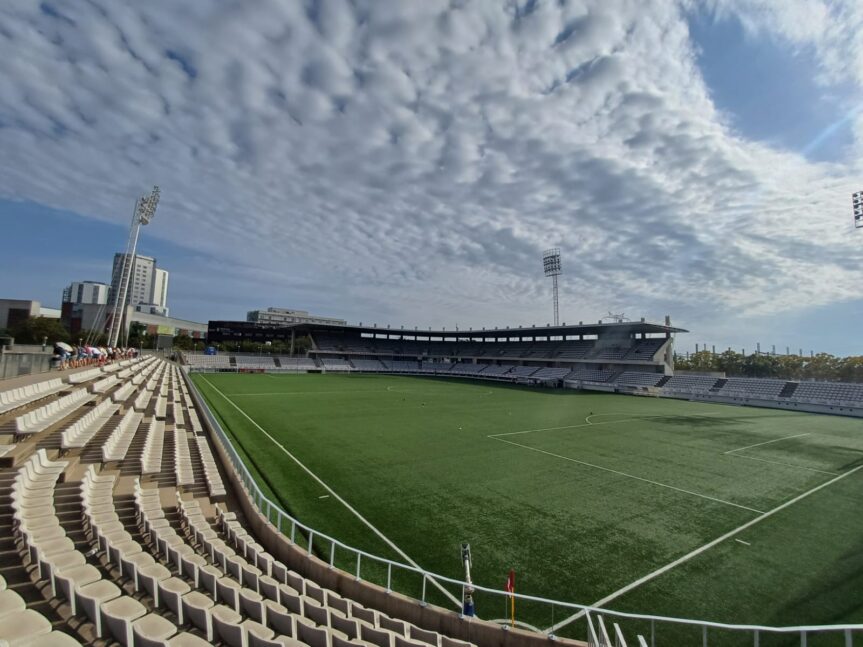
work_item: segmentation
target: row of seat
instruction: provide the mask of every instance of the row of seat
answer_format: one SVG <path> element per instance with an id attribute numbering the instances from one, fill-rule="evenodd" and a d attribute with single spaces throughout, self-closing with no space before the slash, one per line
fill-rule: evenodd
<path id="1" fill-rule="evenodd" d="M 67 380 L 69 384 L 81 384 L 95 379 L 103 374 L 103 369 L 100 367 L 95 368 L 71 374 L 68 376 Z"/>
<path id="2" fill-rule="evenodd" d="M 61 437 L 61 449 L 66 450 L 84 447 L 105 425 L 119 410 L 120 405 L 116 404 L 110 399 L 105 399 L 93 408 L 85 415 L 63 431 Z"/>
<path id="3" fill-rule="evenodd" d="M 160 473 L 162 466 L 162 457 L 164 441 L 165 427 L 165 421 L 154 419 L 149 423 L 147 434 L 140 461 L 141 463 L 141 473 L 145 475 Z"/>
<path id="4" fill-rule="evenodd" d="M 224 498 L 227 492 L 218 469 L 218 465 L 213 455 L 208 442 L 204 435 L 194 434 L 193 436 L 196 442 L 203 467 L 205 476 L 210 496 L 213 500 Z"/>
<path id="5" fill-rule="evenodd" d="M 87 402 L 91 401 L 94 397 L 85 389 L 78 389 L 67 395 L 54 400 L 15 419 L 15 433 L 19 436 L 34 434 L 42 431 L 64 418 Z"/>
<path id="6" fill-rule="evenodd" d="M 111 374 L 90 384 L 89 389 L 91 393 L 104 393 L 119 383 L 119 378 L 115 375 Z"/>
<path id="7" fill-rule="evenodd" d="M 68 463 L 49 461 L 44 450 L 38 450 L 17 471 L 12 489 L 13 531 L 16 537 L 20 539 L 31 563 L 36 564 L 40 577 L 62 566 L 73 568 L 84 564 L 84 556 L 74 550 L 74 544 L 66 538 L 54 509 L 54 490 Z M 4 591 L 1 606 L 5 612 L 0 620 L 0 641 L 17 645 L 80 645 L 78 641 L 61 632 L 53 632 L 50 620 L 32 609 L 26 609 L 22 599 L 16 599 L 12 593 Z"/>
<path id="8" fill-rule="evenodd" d="M 64 384 L 61 378 L 56 378 L 34 384 L 0 392 L 0 414 L 2 414 L 58 392 L 64 388 Z"/>
<path id="9" fill-rule="evenodd" d="M 137 412 L 133 409 L 129 409 L 123 416 L 118 424 L 102 447 L 102 461 L 105 463 L 112 461 L 123 461 L 140 424 L 144 417 L 142 413 Z"/>
<path id="10" fill-rule="evenodd" d="M 183 486 L 192 485 L 194 481 L 193 465 L 188 443 L 187 432 L 183 426 L 175 426 L 174 431 L 174 453 L 176 478 L 178 486 Z"/>

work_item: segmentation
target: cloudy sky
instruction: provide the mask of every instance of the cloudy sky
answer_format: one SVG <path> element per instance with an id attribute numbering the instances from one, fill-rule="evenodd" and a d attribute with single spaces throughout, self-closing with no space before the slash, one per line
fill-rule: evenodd
<path id="1" fill-rule="evenodd" d="M 112 253 L 125 247 L 126 229 L 135 197 L 160 184 L 162 202 L 138 249 L 172 272 L 169 300 L 173 315 L 198 320 L 243 318 L 246 310 L 275 304 L 377 324 L 466 327 L 544 323 L 551 319 L 550 286 L 541 273 L 541 250 L 560 246 L 563 255 L 562 320 L 590 322 L 611 311 L 660 321 L 665 314 L 693 332 L 678 341 L 684 350 L 699 343 L 751 348 L 756 344 L 863 354 L 859 323 L 863 299 L 863 233 L 852 230 L 850 193 L 863 188 L 863 6 L 858 0 L 627 0 L 218 1 L 17 0 L 0 5 L 0 297 L 34 298 L 58 306 L 63 285 L 76 279 L 109 280 Z"/>

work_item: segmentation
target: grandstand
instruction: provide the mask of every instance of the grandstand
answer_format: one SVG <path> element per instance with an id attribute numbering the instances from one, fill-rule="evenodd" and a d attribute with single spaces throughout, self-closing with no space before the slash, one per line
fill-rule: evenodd
<path id="1" fill-rule="evenodd" d="M 276 329 L 245 322 L 209 322 L 212 342 L 288 340 L 300 335 L 310 337 L 313 347 L 304 358 L 245 356 L 241 354 L 211 356 L 185 353 L 184 360 L 193 370 L 259 370 L 309 372 L 367 372 L 460 377 L 644 394 L 666 397 L 730 402 L 847 415 L 863 415 L 863 388 L 853 384 L 799 383 L 792 381 L 674 373 L 672 335 L 687 332 L 668 323 L 629 322 L 458 331 L 408 331 L 373 327 L 299 324 Z"/>

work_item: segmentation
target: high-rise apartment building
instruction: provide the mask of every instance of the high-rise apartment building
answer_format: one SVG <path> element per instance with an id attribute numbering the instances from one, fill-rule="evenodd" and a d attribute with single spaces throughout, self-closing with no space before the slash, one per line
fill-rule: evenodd
<path id="1" fill-rule="evenodd" d="M 126 300 L 126 304 L 134 307 L 143 306 L 146 311 L 156 311 L 167 316 L 168 312 L 167 303 L 167 295 L 169 272 L 156 267 L 156 259 L 136 254 L 131 272 Z M 113 296 L 118 294 L 123 265 L 126 254 L 122 253 L 116 253 L 114 259 L 111 287 Z"/>
<path id="2" fill-rule="evenodd" d="M 85 304 L 95 304 L 99 305 L 108 304 L 110 288 L 107 284 L 101 282 L 89 281 L 84 281 L 80 282 L 73 282 L 63 290 L 62 303 Z"/>

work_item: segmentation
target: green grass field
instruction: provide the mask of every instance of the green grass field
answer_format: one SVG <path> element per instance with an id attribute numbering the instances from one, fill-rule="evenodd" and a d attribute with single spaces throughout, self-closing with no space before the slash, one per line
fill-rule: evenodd
<path id="1" fill-rule="evenodd" d="M 195 374 L 195 382 L 265 488 L 298 519 L 353 546 L 403 562 L 403 558 L 260 431 L 264 429 L 403 552 L 429 571 L 460 579 L 460 542 L 471 542 L 476 583 L 502 589 L 510 567 L 517 572 L 517 592 L 621 610 L 732 623 L 775 625 L 863 623 L 863 468 L 863 424 L 853 419 L 653 398 L 531 389 L 488 383 L 387 376 Z M 519 618 L 545 630 L 571 613 L 527 604 L 517 610 Z M 502 599 L 478 596 L 476 613 L 486 619 L 505 617 Z M 679 632 L 662 644 L 700 644 L 701 637 Z M 686 556 L 691 557 L 639 585 L 628 585 Z M 691 556 L 693 552 L 753 520 L 751 526 Z M 579 622 L 560 627 L 560 635 L 579 635 Z M 438 605 L 454 606 L 433 590 L 428 596 Z M 763 637 L 761 645 L 786 644 Z M 739 644 L 728 637 L 713 644 Z M 810 638 L 809 645 L 829 644 Z"/>

